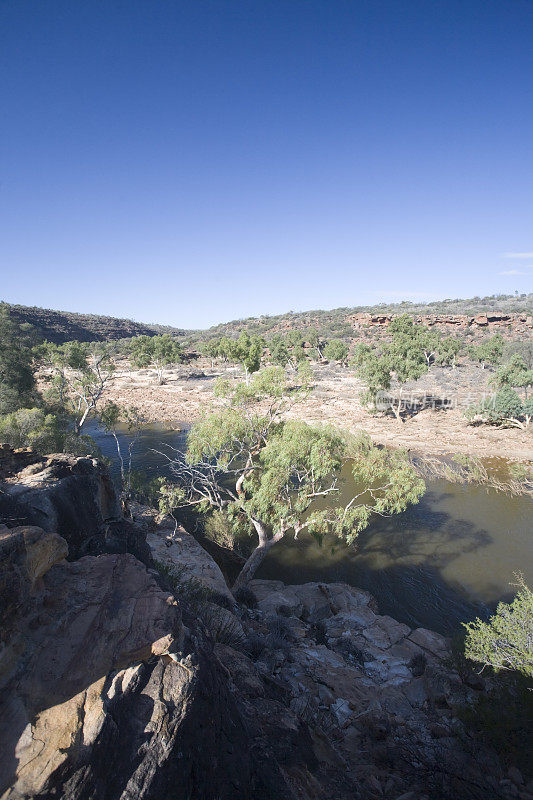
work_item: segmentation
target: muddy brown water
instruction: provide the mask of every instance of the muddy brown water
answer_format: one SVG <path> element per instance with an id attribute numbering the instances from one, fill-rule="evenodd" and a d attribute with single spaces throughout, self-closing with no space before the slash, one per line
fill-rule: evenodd
<path id="1" fill-rule="evenodd" d="M 423 626 L 448 634 L 460 631 L 460 623 L 479 616 L 486 617 L 501 599 L 510 599 L 514 592 L 514 574 L 520 571 L 531 586 L 533 581 L 533 502 L 528 496 L 512 497 L 478 486 L 453 484 L 443 480 L 427 482 L 427 491 L 419 504 L 392 518 L 375 520 L 359 537 L 355 545 L 349 546 L 330 536 L 318 541 L 303 531 L 298 541 L 289 536 L 273 548 L 257 576 L 292 583 L 311 581 L 342 581 L 369 591 L 377 598 L 381 612 L 413 626 Z M 154 450 L 164 451 L 168 446 L 181 448 L 185 445 L 186 430 L 171 430 L 161 425 L 150 425 L 143 430 L 135 449 L 134 466 L 149 478 L 168 473 L 168 462 Z M 93 423 L 87 431 L 95 438 L 104 455 L 113 460 L 113 471 L 117 472 L 115 442 Z M 346 499 L 352 488 L 348 480 L 343 490 Z M 120 433 L 122 445 L 127 445 L 128 435 Z"/>

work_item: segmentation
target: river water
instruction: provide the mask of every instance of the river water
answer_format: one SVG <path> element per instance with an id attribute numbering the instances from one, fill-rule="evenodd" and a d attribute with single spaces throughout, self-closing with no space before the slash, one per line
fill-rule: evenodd
<path id="1" fill-rule="evenodd" d="M 350 547 L 333 538 L 326 538 L 321 543 L 303 532 L 297 542 L 288 537 L 272 549 L 257 576 L 292 583 L 311 581 L 342 581 L 370 591 L 377 599 L 381 612 L 413 626 L 424 626 L 449 635 L 460 629 L 460 623 L 478 616 L 486 617 L 500 600 L 510 598 L 514 592 L 514 573 L 521 572 L 530 586 L 533 582 L 533 501 L 526 497 L 513 497 L 477 486 L 453 484 L 443 480 L 427 482 L 427 491 L 419 504 L 392 518 L 377 520 L 359 536 L 356 545 Z M 133 466 L 149 478 L 168 473 L 168 461 L 154 450 L 169 452 L 168 447 L 184 448 L 186 430 L 172 430 L 160 425 L 151 425 L 143 430 L 136 445 Z M 114 440 L 92 423 L 87 431 L 95 438 L 104 455 L 113 460 L 115 475 L 118 467 Z M 122 432 L 119 439 L 126 447 L 129 437 Z"/>

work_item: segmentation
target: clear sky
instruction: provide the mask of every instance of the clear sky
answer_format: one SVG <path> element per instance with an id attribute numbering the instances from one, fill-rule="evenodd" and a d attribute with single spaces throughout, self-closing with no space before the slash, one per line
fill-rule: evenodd
<path id="1" fill-rule="evenodd" d="M 250 315 L 411 299 L 420 300 L 533 290 L 533 0 L 68 0 L 0 0 L 0 298 L 12 302 L 195 327 Z"/>

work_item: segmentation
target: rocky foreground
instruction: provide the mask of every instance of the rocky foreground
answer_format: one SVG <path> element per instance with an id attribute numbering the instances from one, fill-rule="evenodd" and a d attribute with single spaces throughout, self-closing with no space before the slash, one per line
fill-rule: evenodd
<path id="1" fill-rule="evenodd" d="M 0 449 L 0 514 L 5 524 L 0 533 L 0 799 L 9 800 L 26 798 L 227 800 L 388 798 L 400 800 L 533 797 L 516 768 L 505 774 L 496 755 L 465 731 L 456 711 L 485 692 L 484 682 L 474 673 L 455 670 L 446 639 L 428 630 L 410 628 L 380 613 L 370 594 L 343 584 L 312 583 L 291 587 L 276 581 L 254 580 L 244 604 L 235 602 L 216 563 L 184 529 L 174 532 L 165 521 L 158 525 L 141 513 L 139 521 L 124 520 L 106 470 L 94 460 L 57 456 L 45 458 Z"/>

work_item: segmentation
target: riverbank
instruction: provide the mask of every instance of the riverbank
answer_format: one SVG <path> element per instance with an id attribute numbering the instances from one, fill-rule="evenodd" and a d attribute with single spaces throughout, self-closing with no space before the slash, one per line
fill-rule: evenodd
<path id="1" fill-rule="evenodd" d="M 488 426 L 469 426 L 464 416 L 465 406 L 490 393 L 489 380 L 491 373 L 478 367 L 463 366 L 456 369 L 433 368 L 418 383 L 405 386 L 406 393 L 414 391 L 432 396 L 449 398 L 452 407 L 445 409 L 425 408 L 399 424 L 395 418 L 371 414 L 359 401 L 362 384 L 349 369 L 322 365 L 315 368 L 315 385 L 307 401 L 292 408 L 290 416 L 312 422 L 329 422 L 350 431 L 366 430 L 374 441 L 387 446 L 402 447 L 430 455 L 441 455 L 459 453 L 477 456 L 502 458 L 518 462 L 533 461 L 533 431 L 523 431 L 516 428 L 501 429 Z M 157 385 L 152 369 L 132 370 L 126 364 L 117 371 L 107 391 L 107 397 L 120 404 L 137 406 L 149 422 L 180 422 L 188 424 L 203 416 L 209 408 L 216 408 L 221 402 L 212 392 L 218 375 L 237 376 L 239 370 L 211 368 L 207 361 L 193 369 L 180 367 L 168 371 L 166 384 Z"/>

